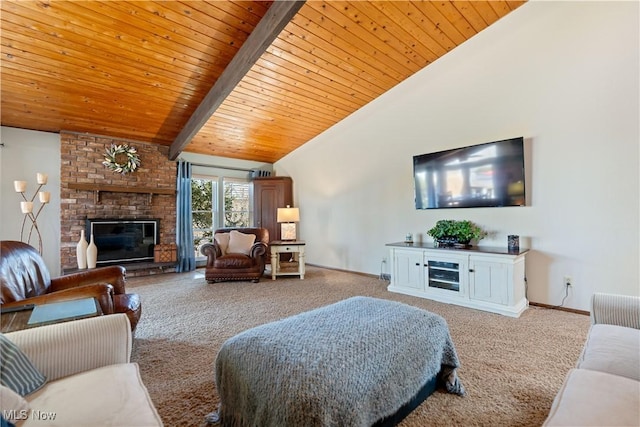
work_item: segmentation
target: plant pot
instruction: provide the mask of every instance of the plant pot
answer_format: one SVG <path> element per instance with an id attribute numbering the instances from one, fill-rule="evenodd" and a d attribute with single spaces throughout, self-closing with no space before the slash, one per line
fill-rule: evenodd
<path id="1" fill-rule="evenodd" d="M 461 241 L 456 237 L 449 236 L 447 237 L 443 237 L 436 240 L 438 247 L 457 247 L 462 248 L 471 246 L 470 245 L 470 240 L 462 241 Z"/>

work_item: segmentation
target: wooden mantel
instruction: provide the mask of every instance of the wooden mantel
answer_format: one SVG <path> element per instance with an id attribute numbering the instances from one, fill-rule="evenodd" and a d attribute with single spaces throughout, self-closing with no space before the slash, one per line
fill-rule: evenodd
<path id="1" fill-rule="evenodd" d="M 142 194 L 149 194 L 149 203 L 151 203 L 153 194 L 162 195 L 175 195 L 176 191 L 175 189 L 163 188 L 156 188 L 136 186 L 136 187 L 127 186 L 107 185 L 91 183 L 69 183 L 67 187 L 74 190 L 87 191 L 95 191 L 95 200 L 98 204 L 100 200 L 100 192 L 107 192 L 133 193 Z"/>

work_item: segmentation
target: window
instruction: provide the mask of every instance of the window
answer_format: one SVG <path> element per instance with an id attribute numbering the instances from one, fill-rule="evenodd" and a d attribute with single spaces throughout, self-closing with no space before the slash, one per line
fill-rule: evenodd
<path id="1" fill-rule="evenodd" d="M 223 227 L 249 227 L 252 223 L 252 195 L 250 181 L 245 179 L 208 176 L 193 176 L 191 185 L 192 193 L 192 223 L 194 239 L 194 247 L 196 254 L 196 258 L 202 258 L 200 247 L 203 243 L 211 242 L 215 229 Z M 224 191 L 219 191 L 220 187 Z"/>
<path id="2" fill-rule="evenodd" d="M 250 183 L 245 180 L 234 179 L 225 177 L 223 181 L 224 185 L 224 227 L 249 227 L 251 222 L 250 208 L 251 206 L 250 187 Z"/>
<path id="3" fill-rule="evenodd" d="M 211 242 L 215 226 L 218 222 L 217 193 L 218 182 L 217 178 L 212 178 L 194 177 L 191 182 L 192 198 L 192 223 L 194 242 L 194 248 L 196 252 L 196 258 L 201 257 L 200 250 L 201 244 Z"/>

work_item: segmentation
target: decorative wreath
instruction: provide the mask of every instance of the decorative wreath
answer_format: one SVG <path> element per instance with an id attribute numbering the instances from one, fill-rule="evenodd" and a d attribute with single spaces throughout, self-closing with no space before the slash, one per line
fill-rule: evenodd
<path id="1" fill-rule="evenodd" d="M 127 145 L 128 144 L 118 145 L 112 144 L 110 148 L 107 148 L 104 160 L 102 164 L 112 171 L 124 174 L 135 171 L 140 166 L 140 160 L 136 149 Z"/>

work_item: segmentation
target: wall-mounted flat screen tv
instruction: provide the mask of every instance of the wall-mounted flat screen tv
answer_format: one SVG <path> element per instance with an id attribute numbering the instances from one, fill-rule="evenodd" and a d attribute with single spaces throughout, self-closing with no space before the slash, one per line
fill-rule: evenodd
<path id="1" fill-rule="evenodd" d="M 415 203 L 416 209 L 461 208 L 484 207 L 525 206 L 524 140 L 522 136 L 483 144 L 418 155 L 413 157 L 414 171 Z"/>

